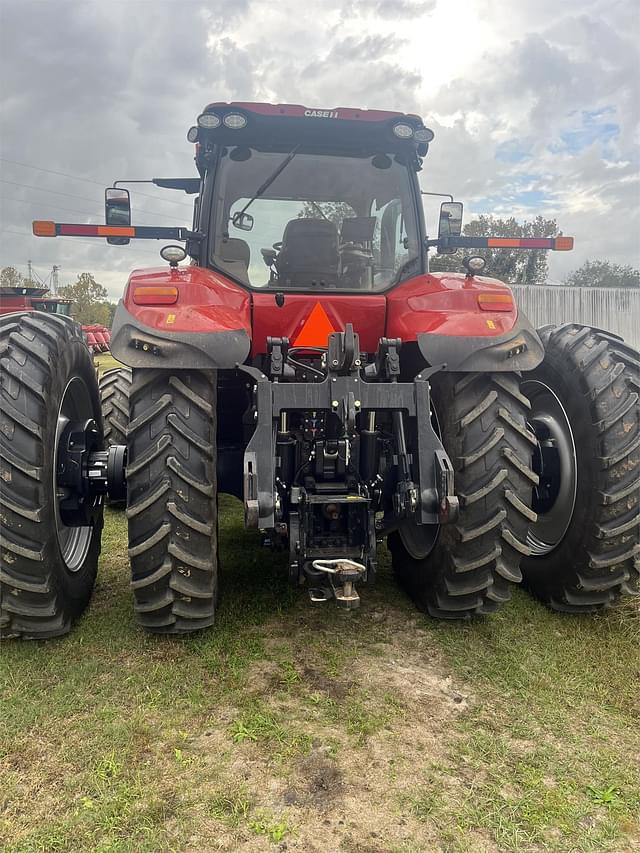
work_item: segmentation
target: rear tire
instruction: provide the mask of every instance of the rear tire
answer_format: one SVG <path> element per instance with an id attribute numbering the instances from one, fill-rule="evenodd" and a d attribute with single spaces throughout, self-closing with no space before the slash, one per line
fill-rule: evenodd
<path id="1" fill-rule="evenodd" d="M 519 377 L 514 374 L 461 374 L 441 373 L 432 378 L 432 396 L 441 431 L 441 439 L 454 468 L 456 493 L 460 501 L 460 512 L 457 522 L 442 526 L 429 554 L 419 559 L 411 555 L 400 534 L 393 533 L 388 540 L 396 576 L 420 608 L 437 618 L 462 619 L 495 611 L 499 605 L 510 599 L 512 585 L 521 581 L 520 560 L 528 552 L 526 541 L 528 525 L 535 516 L 531 509 L 531 490 L 536 477 L 529 465 L 535 440 L 526 423 L 529 402 L 519 391 Z"/>
<path id="2" fill-rule="evenodd" d="M 132 380 L 132 373 L 130 369 L 122 367 L 105 372 L 101 377 L 99 382 L 104 428 L 105 443 L 109 446 L 116 445 L 126 445 L 129 416 L 129 399 Z M 126 506 L 126 501 L 109 499 L 109 507 L 120 510 Z"/>
<path id="3" fill-rule="evenodd" d="M 104 373 L 99 381 L 104 427 L 104 437 L 107 445 L 127 445 L 127 431 L 129 419 L 129 399 L 132 380 L 132 371 L 128 368 L 117 368 Z"/>
<path id="4" fill-rule="evenodd" d="M 93 364 L 79 326 L 66 317 L 38 312 L 0 316 L 0 638 L 44 639 L 67 633 L 73 620 L 83 612 L 90 600 L 96 576 L 102 528 L 102 507 L 97 501 L 94 527 L 66 527 L 60 519 L 55 474 L 60 418 L 95 419 L 100 436 L 102 429 L 99 395 Z"/>
<path id="5" fill-rule="evenodd" d="M 532 394 L 532 418 L 536 418 L 536 389 L 547 386 L 563 406 L 575 450 L 575 503 L 560 526 L 553 525 L 553 513 L 563 513 L 562 503 L 557 500 L 530 530 L 532 555 L 522 562 L 525 582 L 535 595 L 555 610 L 574 613 L 592 612 L 609 607 L 623 595 L 637 593 L 640 572 L 638 534 L 640 523 L 638 477 L 640 466 L 640 408 L 637 401 L 640 388 L 640 362 L 638 353 L 614 336 L 575 323 L 540 330 L 545 349 L 544 362 L 524 379 L 523 390 Z M 557 542 L 544 533 L 555 528 L 562 533 Z M 560 468 L 560 478 L 570 475 L 570 464 Z"/>
<path id="6" fill-rule="evenodd" d="M 138 622 L 148 630 L 157 633 L 182 634 L 213 625 L 218 588 L 216 469 L 216 406 L 217 380 L 215 372 L 177 371 L 172 374 L 165 370 L 134 370 L 130 401 L 130 418 L 128 434 L 127 507 L 132 584 Z"/>

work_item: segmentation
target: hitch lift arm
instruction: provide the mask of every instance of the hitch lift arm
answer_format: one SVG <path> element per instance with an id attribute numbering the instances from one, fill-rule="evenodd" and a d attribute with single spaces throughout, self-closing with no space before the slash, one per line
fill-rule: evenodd
<path id="1" fill-rule="evenodd" d="M 248 526 L 270 529 L 276 526 L 275 487 L 275 425 L 284 410 L 324 410 L 334 412 L 342 421 L 348 435 L 353 430 L 355 417 L 361 410 L 385 410 L 394 412 L 395 423 L 401 424 L 403 412 L 410 417 L 418 415 L 419 445 L 418 461 L 419 487 L 415 502 L 416 520 L 422 524 L 435 524 L 443 521 L 443 507 L 450 521 L 455 515 L 452 477 L 442 469 L 444 459 L 451 470 L 446 453 L 431 424 L 430 389 L 428 379 L 441 366 L 421 372 L 412 383 L 362 381 L 358 339 L 349 323 L 345 332 L 336 332 L 330 336 L 326 378 L 318 383 L 274 382 L 257 368 L 238 364 L 237 369 L 247 373 L 255 385 L 256 427 L 246 449 L 244 464 L 245 521 Z M 392 353 L 378 358 L 379 363 L 395 363 Z M 447 491 L 443 494 L 439 491 L 443 486 Z"/>

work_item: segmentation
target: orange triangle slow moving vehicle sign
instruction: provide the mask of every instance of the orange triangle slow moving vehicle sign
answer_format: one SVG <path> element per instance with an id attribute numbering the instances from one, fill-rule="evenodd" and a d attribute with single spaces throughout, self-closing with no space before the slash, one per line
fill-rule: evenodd
<path id="1" fill-rule="evenodd" d="M 318 301 L 309 315 L 293 345 L 296 347 L 306 346 L 327 348 L 328 336 L 335 330 L 322 305 Z"/>

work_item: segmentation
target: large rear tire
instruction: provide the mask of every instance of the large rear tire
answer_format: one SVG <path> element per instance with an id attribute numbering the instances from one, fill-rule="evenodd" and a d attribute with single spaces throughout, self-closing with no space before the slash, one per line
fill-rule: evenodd
<path id="1" fill-rule="evenodd" d="M 105 443 L 109 446 L 127 444 L 127 434 L 129 418 L 129 399 L 132 380 L 132 371 L 128 368 L 123 367 L 107 371 L 100 377 L 99 384 L 103 418 Z M 126 500 L 110 500 L 108 505 L 113 509 L 121 510 L 125 508 Z"/>
<path id="2" fill-rule="evenodd" d="M 130 418 L 128 434 L 127 507 L 132 584 L 138 621 L 148 630 L 156 633 L 181 634 L 213 625 L 218 588 L 217 578 L 218 564 L 216 477 L 216 403 L 217 381 L 216 372 L 147 370 L 134 370 L 130 399 Z"/>
<path id="3" fill-rule="evenodd" d="M 528 526 L 535 517 L 531 509 L 531 490 L 536 477 L 529 464 L 535 440 L 527 426 L 528 402 L 519 390 L 519 377 L 514 374 L 461 374 L 441 373 L 432 379 L 432 397 L 441 432 L 441 439 L 454 467 L 455 489 L 460 501 L 460 514 L 456 523 L 441 526 L 436 541 L 421 554 L 417 538 L 398 533 L 391 534 L 388 541 L 396 575 L 420 608 L 437 618 L 458 619 L 492 612 L 511 597 L 512 585 L 521 581 L 520 560 L 528 551 L 526 544 Z"/>
<path id="4" fill-rule="evenodd" d="M 99 394 L 92 360 L 79 326 L 66 317 L 36 312 L 0 316 L 0 638 L 44 639 L 67 633 L 73 620 L 83 612 L 90 600 L 96 576 L 102 528 L 102 505 L 97 498 L 93 510 L 94 526 L 73 527 L 63 524 L 60 508 L 62 489 L 57 482 L 57 457 L 62 431 L 69 420 L 95 420 L 100 438 L 102 430 Z"/>
<path id="5" fill-rule="evenodd" d="M 127 431 L 129 419 L 129 399 L 132 380 L 132 373 L 130 369 L 124 367 L 107 371 L 101 377 L 99 382 L 104 428 L 105 441 L 107 445 L 127 445 Z"/>
<path id="6" fill-rule="evenodd" d="M 539 454 L 534 466 L 543 477 L 536 497 L 539 515 L 528 536 L 532 555 L 523 561 L 523 577 L 534 594 L 555 610 L 574 613 L 591 612 L 611 606 L 624 594 L 637 592 L 640 571 L 638 534 L 640 526 L 638 477 L 640 470 L 640 360 L 637 352 L 612 335 L 573 323 L 540 330 L 545 349 L 545 361 L 523 380 L 522 390 L 532 399 L 531 423 L 542 444 L 548 447 L 546 459 Z"/>

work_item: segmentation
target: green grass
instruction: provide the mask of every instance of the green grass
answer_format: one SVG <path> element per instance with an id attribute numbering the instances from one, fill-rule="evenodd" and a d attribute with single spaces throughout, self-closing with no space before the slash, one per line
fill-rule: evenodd
<path id="1" fill-rule="evenodd" d="M 67 638 L 43 643 L 3 643 L 0 653 L 0 849 L 9 853 L 67 851 L 275 850 L 283 840 L 297 851 L 309 846 L 346 851 L 569 851 L 632 850 L 640 841 L 640 688 L 640 612 L 633 606 L 595 618 L 563 617 L 545 610 L 521 591 L 499 614 L 470 625 L 438 624 L 418 614 L 392 581 L 384 556 L 378 586 L 362 592 L 362 610 L 348 615 L 332 606 L 313 609 L 302 592 L 288 587 L 283 557 L 261 550 L 257 536 L 243 532 L 240 507 L 225 498 L 221 528 L 223 592 L 216 629 L 181 640 L 145 635 L 135 624 L 128 586 L 124 515 L 108 511 L 99 577 L 92 605 Z"/>
<path id="2" fill-rule="evenodd" d="M 94 357 L 94 363 L 98 372 L 100 377 L 104 372 L 124 366 L 116 360 L 110 352 L 96 354 Z"/>

